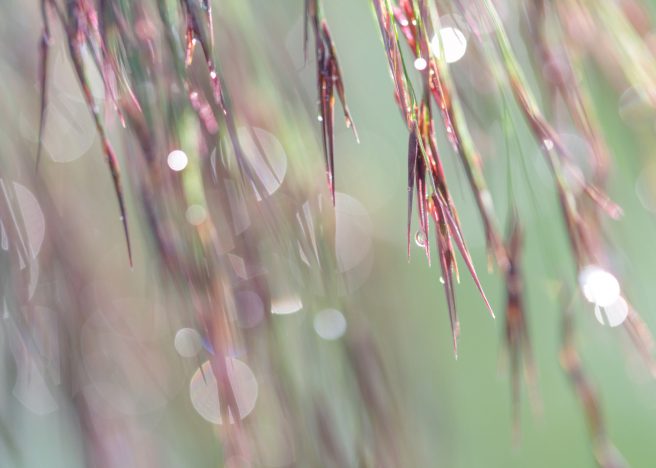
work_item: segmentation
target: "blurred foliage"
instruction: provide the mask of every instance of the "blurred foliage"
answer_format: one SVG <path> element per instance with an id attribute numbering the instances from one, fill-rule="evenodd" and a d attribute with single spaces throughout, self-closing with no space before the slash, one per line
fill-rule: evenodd
<path id="1" fill-rule="evenodd" d="M 564 309 L 571 312 L 572 339 L 587 381 L 595 390 L 608 438 L 628 466 L 652 466 L 656 453 L 648 437 L 656 428 L 656 402 L 647 345 L 635 347 L 636 321 L 612 329 L 598 322 L 593 306 L 578 293 L 579 271 L 592 260 L 571 250 L 573 227 L 565 222 L 558 196 L 580 189 L 579 176 L 600 186 L 624 211 L 618 220 L 603 216 L 577 191 L 576 209 L 585 212 L 604 265 L 621 279 L 622 292 L 653 330 L 651 279 L 656 256 L 649 243 L 655 234 L 656 174 L 650 153 L 655 144 L 652 4 L 648 2 L 436 2 L 441 24 L 465 31 L 468 49 L 460 61 L 435 65 L 454 97 L 453 122 L 465 147 L 476 148 L 496 212 L 492 228 L 481 223 L 481 198 L 463 169 L 469 155 L 451 140 L 446 125 L 435 124 L 436 146 L 471 259 L 498 320 L 492 321 L 461 260 L 461 282 L 454 286 L 461 331 L 456 361 L 436 246 L 430 268 L 412 230 L 409 263 L 406 242 L 408 133 L 414 119 L 399 111 L 393 95 L 403 79 L 420 103 L 423 78 L 401 33 L 398 46 L 406 61 L 402 80 L 391 71 L 374 6 L 391 2 L 326 0 L 317 18 L 328 22 L 340 73 L 361 142 L 336 117 L 334 129 L 325 129 L 331 112 L 317 112 L 317 73 L 335 68 L 316 67 L 313 36 L 304 52 L 304 6 L 300 0 L 233 0 L 213 2 L 213 40 L 193 21 L 194 63 L 185 66 L 188 26 L 178 2 L 99 1 L 132 15 L 111 24 L 107 47 L 120 61 L 113 103 L 88 47 L 81 49 L 91 96 L 121 167 L 134 266 L 130 268 L 112 181 L 102 156 L 106 153 L 74 74 L 64 29 L 51 9 L 48 97 L 40 167 L 35 168 L 40 120 L 39 43 L 43 23 L 37 2 L 4 1 L 0 18 L 0 185 L 2 329 L 0 336 L 0 459 L 2 466 L 359 466 L 540 467 L 612 464 L 589 434 L 584 407 L 563 369 L 563 331 Z M 502 239 L 515 209 L 523 231 L 522 296 L 535 367 L 538 404 L 513 393 L 504 319 L 508 280 L 492 230 Z M 255 407 L 239 424 L 212 425 L 199 415 L 190 398 L 190 380 L 205 389 L 199 366 L 209 359 L 224 409 L 223 419 L 242 411 L 240 388 L 220 366 L 222 356 L 247 362 L 256 380 Z M 347 321 L 346 335 L 336 340 L 321 339 L 320 311 L 338 309 Z M 185 327 L 200 331 L 202 350 L 180 357 L 176 333 Z M 469 21 L 495 3 L 502 28 L 474 31 Z M 563 142 L 561 191 L 550 174 L 551 137 Z M 333 157 L 321 138 L 334 138 L 334 211 L 323 162 Z M 178 174 L 167 166 L 167 156 L 177 148 L 188 154 L 188 166 Z M 519 436 L 514 438 L 512 404 L 518 404 Z M 576 113 L 577 94 L 591 121 Z M 522 92 L 536 102 L 517 105 Z M 210 71 L 216 66 L 222 99 Z M 436 122 L 445 115 L 432 103 Z M 519 71 L 521 92 L 511 85 Z"/>

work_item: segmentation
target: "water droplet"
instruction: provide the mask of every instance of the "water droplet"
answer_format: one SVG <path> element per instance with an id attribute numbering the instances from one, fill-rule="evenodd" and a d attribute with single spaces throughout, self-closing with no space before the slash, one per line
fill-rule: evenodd
<path id="1" fill-rule="evenodd" d="M 197 330 L 190 328 L 181 328 L 176 334 L 174 340 L 174 345 L 176 350 L 180 356 L 189 358 L 197 355 L 202 348 L 202 338 Z"/>
<path id="2" fill-rule="evenodd" d="M 620 297 L 620 286 L 618 280 L 609 272 L 595 265 L 590 265 L 581 270 L 579 277 L 579 284 L 586 299 L 590 302 L 602 307 L 608 307 L 614 304 Z"/>
<path id="3" fill-rule="evenodd" d="M 419 57 L 415 59 L 414 63 L 414 67 L 418 70 L 424 70 L 427 66 L 427 62 L 423 57 Z"/>
<path id="4" fill-rule="evenodd" d="M 343 336 L 347 327 L 347 323 L 345 317 L 340 311 L 333 309 L 326 309 L 317 313 L 314 318 L 313 324 L 315 332 L 323 339 L 328 340 L 336 340 Z"/>
<path id="5" fill-rule="evenodd" d="M 416 232 L 415 237 L 415 241 L 418 247 L 423 248 L 427 247 L 426 246 L 426 237 L 423 231 L 420 230 Z"/>
<path id="6" fill-rule="evenodd" d="M 170 169 L 177 172 L 184 170 L 188 164 L 188 156 L 183 151 L 179 150 L 174 150 L 168 155 L 167 159 L 167 163 Z"/>
<path id="7" fill-rule="evenodd" d="M 553 150 L 554 146 L 554 144 L 552 140 L 548 138 L 543 140 L 544 147 L 549 151 Z"/>
<path id="8" fill-rule="evenodd" d="M 223 424 L 219 398 L 219 387 L 210 362 L 206 361 L 192 376 L 189 389 L 191 402 L 195 410 L 206 420 L 214 424 Z M 253 411 L 258 396 L 258 384 L 254 374 L 248 365 L 236 358 L 226 358 L 227 379 L 235 398 L 238 411 L 238 417 L 241 421 Z M 229 408 L 229 422 L 234 425 L 235 417 Z"/>
<path id="9" fill-rule="evenodd" d="M 317 119 L 319 122 L 323 122 L 323 118 L 320 114 L 319 116 L 318 114 Z"/>

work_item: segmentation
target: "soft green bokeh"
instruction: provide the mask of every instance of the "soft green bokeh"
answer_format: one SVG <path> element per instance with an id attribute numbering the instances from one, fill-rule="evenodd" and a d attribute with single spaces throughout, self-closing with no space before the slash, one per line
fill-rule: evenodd
<path id="1" fill-rule="evenodd" d="M 358 309 L 376 339 L 405 423 L 398 429 L 415 442 L 416 461 L 405 466 L 470 468 L 517 467 L 580 467 L 595 466 L 582 409 L 559 363 L 561 313 L 560 290 L 576 288 L 573 263 L 548 170 L 517 109 L 511 108 L 513 137 L 506 143 L 501 118 L 491 101 L 469 100 L 467 114 L 483 154 L 485 169 L 499 215 L 499 226 L 504 226 L 508 203 L 508 163 L 512 173 L 512 192 L 526 231 L 524 265 L 530 332 L 538 370 L 541 413 L 533 414 L 525 389 L 522 394 L 521 440 L 515 446 L 512 435 L 510 385 L 503 345 L 504 285 L 497 272 L 488 273 L 482 228 L 461 167 L 441 133 L 439 142 L 447 175 L 479 275 L 498 318 L 493 322 L 463 265 L 456 297 L 462 325 L 458 359 L 454 360 L 448 317 L 437 266 L 428 267 L 420 249 L 413 245 L 411 262 L 405 256 L 407 133 L 393 99 L 393 89 L 377 26 L 368 1 L 325 0 L 325 10 L 338 51 L 352 114 L 359 129 L 360 145 L 337 119 L 336 168 L 337 189 L 359 199 L 373 220 L 374 262 L 369 280 L 351 297 L 349 307 Z M 614 248 L 609 254 L 628 296 L 650 326 L 656 327 L 653 315 L 656 250 L 652 248 L 656 230 L 653 217 L 636 196 L 635 183 L 654 146 L 654 120 L 650 115 L 646 129 L 619 117 L 619 94 L 591 66 L 586 76 L 613 159 L 609 193 L 626 212 L 620 221 L 603 221 Z M 597 387 L 610 437 L 631 467 L 648 467 L 656 464 L 656 445 L 651 441 L 656 431 L 656 384 L 640 361 L 631 356 L 628 338 L 622 329 L 603 328 L 594 318 L 592 305 L 577 302 L 577 341 L 588 377 Z M 39 19 L 33 3 L 6 0 L 0 8 L 0 45 L 0 177 L 12 158 L 30 158 L 35 143 L 16 133 L 22 118 L 35 122 L 37 105 L 36 68 Z M 84 157 L 66 165 L 47 161 L 42 170 L 56 193 L 87 216 L 78 225 L 90 234 L 79 248 L 82 255 L 107 254 L 106 244 L 119 252 L 122 240 L 116 216 L 112 189 L 96 142 Z M 150 431 L 169 466 L 221 466 L 220 448 L 212 428 L 194 413 L 187 398 L 187 378 L 194 365 L 180 364 L 181 389 L 164 409 L 143 418 L 143 430 Z M 12 399 L 12 382 L 5 382 L 0 390 L 0 414 L 18 416 L 21 425 L 11 428 L 27 467 L 72 467 L 82 458 L 70 410 L 65 406 L 49 416 L 34 416 Z M 272 326 L 289 334 L 289 343 L 280 343 L 281 354 L 289 356 L 289 375 L 310 389 L 334 386 L 337 410 L 342 405 L 343 389 L 353 385 L 340 348 L 334 342 L 304 343 L 293 340 L 312 333 L 312 311 L 304 310 L 293 316 L 274 316 Z M 261 30 L 245 32 L 273 47 L 286 48 L 295 64 L 302 64 L 302 2 L 298 0 L 248 0 L 253 12 L 260 12 L 249 20 Z M 518 11 L 510 11 L 507 21 L 511 39 L 536 91 L 540 91 L 518 23 Z M 451 68 L 466 100 L 470 74 L 476 74 L 476 48 L 471 42 L 466 57 Z M 315 88 L 313 63 L 300 67 L 298 77 L 306 107 L 314 111 Z M 303 171 L 303 158 L 322 161 L 318 143 L 312 155 L 287 146 L 291 171 Z M 295 375 L 309 347 L 319 365 L 312 375 Z M 349 415 L 336 412 L 335 421 L 347 440 L 355 427 Z M 131 285 L 130 293 L 150 297 L 146 284 Z M 227 67 L 234 58 L 218 44 L 218 52 Z M 138 214 L 133 194 L 128 190 L 133 220 Z M 137 262 L 151 254 L 147 248 L 137 248 Z M 132 157 L 126 147 L 117 144 L 122 159 Z M 14 180 L 21 180 L 23 169 L 7 173 Z M 9 457 L 0 443 L 0 466 Z M 215 2 L 221 29 L 222 2 Z M 122 130 L 115 128 L 112 133 L 119 138 Z"/>

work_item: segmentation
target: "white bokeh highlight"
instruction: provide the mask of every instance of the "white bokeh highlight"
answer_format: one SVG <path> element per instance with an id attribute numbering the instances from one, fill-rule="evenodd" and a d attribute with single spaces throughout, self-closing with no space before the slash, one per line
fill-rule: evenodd
<path id="1" fill-rule="evenodd" d="M 618 280 L 610 273 L 602 268 L 594 265 L 590 265 L 581 270 L 579 277 L 579 283 L 586 300 L 601 307 L 608 307 L 615 303 L 620 297 L 620 286 Z"/>
<path id="2" fill-rule="evenodd" d="M 194 226 L 198 226 L 204 223 L 207 219 L 207 212 L 206 208 L 202 205 L 196 204 L 188 205 L 185 215 L 186 218 L 189 223 Z"/>
<path id="3" fill-rule="evenodd" d="M 196 357 L 202 348 L 202 338 L 198 331 L 192 328 L 183 328 L 178 330 L 174 339 L 174 346 L 179 355 L 186 358 Z"/>
<path id="4" fill-rule="evenodd" d="M 271 195 L 279 189 L 285 177 L 287 170 L 287 155 L 282 145 L 276 136 L 266 130 L 256 127 L 240 127 L 237 132 L 243 154 L 253 173 L 252 175 L 258 179 L 258 185 L 252 184 L 258 200 Z"/>
<path id="5" fill-rule="evenodd" d="M 188 157 L 186 153 L 180 150 L 173 150 L 167 157 L 167 164 L 170 169 L 176 172 L 179 172 L 183 170 L 187 167 L 189 161 Z"/>
<path id="6" fill-rule="evenodd" d="M 464 34 L 460 29 L 450 26 L 440 28 L 439 33 L 435 34 L 431 40 L 431 49 L 434 55 L 443 59 L 448 63 L 455 63 L 464 57 L 467 49 L 467 40 Z"/>
<path id="7" fill-rule="evenodd" d="M 415 59 L 414 64 L 415 69 L 421 71 L 427 68 L 427 61 L 423 57 L 419 57 Z"/>
<path id="8" fill-rule="evenodd" d="M 195 410 L 207 421 L 217 425 L 223 424 L 220 406 L 219 387 L 210 362 L 206 361 L 192 376 L 189 389 L 191 402 Z M 256 378 L 249 366 L 240 360 L 233 358 L 226 358 L 227 377 L 235 399 L 238 411 L 238 417 L 241 421 L 250 414 L 255 407 L 259 390 Z M 235 423 L 235 415 L 228 409 L 230 425 Z"/>
<path id="9" fill-rule="evenodd" d="M 581 289 L 586 300 L 594 305 L 594 313 L 595 317 L 600 324 L 612 327 L 616 327 L 622 324 L 628 316 L 629 312 L 629 306 L 627 302 L 621 295 L 621 290 L 620 285 L 616 277 L 601 267 L 594 265 L 590 265 L 581 270 L 579 277 L 579 281 Z"/>
<path id="10" fill-rule="evenodd" d="M 303 308 L 303 304 L 301 298 L 297 294 L 291 293 L 292 294 L 287 294 L 280 297 L 276 298 L 271 301 L 271 313 L 275 315 L 287 315 L 295 313 L 299 311 Z"/>
<path id="11" fill-rule="evenodd" d="M 336 340 L 342 337 L 346 331 L 347 327 L 347 322 L 342 312 L 335 309 L 325 309 L 316 314 L 313 321 L 313 327 L 318 336 L 325 340 L 331 341 Z"/>
<path id="12" fill-rule="evenodd" d="M 627 302 L 621 297 L 614 303 L 607 307 L 595 306 L 595 317 L 599 322 L 600 324 L 612 327 L 616 327 L 622 324 L 628 316 L 629 312 L 629 307 Z"/>

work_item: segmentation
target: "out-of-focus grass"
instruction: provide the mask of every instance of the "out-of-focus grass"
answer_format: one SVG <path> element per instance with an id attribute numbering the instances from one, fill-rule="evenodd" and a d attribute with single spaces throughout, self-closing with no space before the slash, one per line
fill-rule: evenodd
<path id="1" fill-rule="evenodd" d="M 527 168 L 525 174 L 513 153 L 513 188 L 526 229 L 524 265 L 530 330 L 537 367 L 543 413 L 532 415 L 526 397 L 522 404 L 522 444 L 513 448 L 508 369 L 503 360 L 502 322 L 490 320 L 473 285 L 468 280 L 456 287 L 463 332 L 457 362 L 453 359 L 446 306 L 437 273 L 428 268 L 420 250 L 413 245 L 411 263 L 405 258 L 405 128 L 391 98 L 392 86 L 368 2 L 336 1 L 324 2 L 362 144 L 355 144 L 349 131 L 336 125 L 335 171 L 338 190 L 356 196 L 370 213 L 374 234 L 374 267 L 365 284 L 352 295 L 350 307 L 359 309 L 377 342 L 404 420 L 398 428 L 418 446 L 416 466 L 493 467 L 591 466 L 593 462 L 582 412 L 558 362 L 560 323 L 559 286 L 563 279 L 573 280 L 571 255 L 562 227 L 554 191 L 544 176 L 547 169 L 517 110 L 511 110 Z M 127 278 L 115 264 L 120 262 L 122 241 L 110 184 L 97 140 L 81 159 L 61 165 L 46 159 L 38 170 L 53 192 L 53 200 L 75 240 L 75 252 L 109 294 L 165 301 L 168 313 L 175 317 L 183 301 L 176 301 L 176 291 L 164 290 L 148 261 L 153 251 L 142 238 L 138 208 L 131 201 L 129 215 L 134 222 L 136 270 Z M 635 183 L 653 145 L 653 125 L 646 131 L 624 122 L 618 115 L 619 94 L 591 69 L 591 92 L 610 150 L 615 154 L 609 192 L 626 212 L 621 221 L 605 223 L 624 256 L 615 260 L 621 266 L 627 292 L 653 327 L 651 278 L 656 258 L 650 246 L 655 233 L 653 218 L 635 196 Z M 597 385 L 611 438 L 631 466 L 649 466 L 656 452 L 648 437 L 656 428 L 655 384 L 637 364 L 627 360 L 615 330 L 599 326 L 590 307 L 579 304 L 577 338 L 588 373 Z M 20 127 L 34 128 L 38 105 L 36 89 L 36 43 L 39 27 L 35 8 L 16 1 L 3 5 L 0 80 L 3 137 L 0 143 L 0 178 L 33 184 L 30 164 L 16 164 L 17 157 L 31 160 L 35 143 Z M 188 401 L 187 384 L 196 362 L 173 364 L 174 398 L 152 414 L 138 416 L 141 434 L 129 434 L 128 439 L 154 441 L 153 449 L 168 466 L 220 466 L 221 454 L 213 429 L 196 414 Z M 313 333 L 311 311 L 306 310 L 290 317 L 274 317 L 272 326 L 289 341 L 278 343 L 290 378 L 300 383 L 300 391 L 321 389 L 335 396 L 332 406 L 336 413 L 349 410 L 345 400 L 354 378 L 345 368 L 343 351 L 332 343 L 304 344 L 304 337 Z M 55 414 L 35 417 L 11 396 L 14 373 L 10 359 L 6 360 L 0 415 L 21 421 L 9 428 L 26 466 L 82 466 L 71 403 L 62 404 Z M 262 41 L 264 50 L 272 44 L 291 44 L 289 52 L 299 68 L 298 77 L 310 120 L 315 117 L 315 71 L 310 64 L 302 66 L 302 10 L 296 1 L 249 1 L 260 16 L 252 21 L 261 28 L 252 35 Z M 505 292 L 498 276 L 486 274 L 485 239 L 460 167 L 443 134 L 439 136 L 447 172 L 474 259 L 491 303 L 501 311 Z M 503 214 L 507 195 L 505 145 L 498 121 L 480 122 L 479 135 L 491 134 L 486 170 L 493 195 Z M 253 420 L 270 446 L 275 446 L 281 429 L 268 424 L 266 410 L 275 411 L 275 403 L 266 404 L 271 382 L 261 381 L 259 406 Z M 302 172 L 298 160 L 320 159 L 320 152 L 309 155 L 287 135 L 290 170 Z M 473 65 L 466 59 L 452 67 L 456 82 L 463 84 Z M 169 354 L 175 329 L 172 325 L 159 344 Z M 336 423 L 348 435 L 355 431 L 347 414 Z M 315 372 L 298 375 L 306 361 L 317 362 Z M 119 149 L 123 160 L 132 157 L 136 144 Z M 7 447 L 0 448 L 0 460 L 11 460 Z M 298 453 L 314 450 L 296 440 Z M 126 133 L 115 125 L 111 137 L 118 138 Z M 522 44 L 512 27 L 512 43 Z M 520 54 L 522 64 L 528 67 L 527 53 Z M 228 66 L 229 51 L 219 50 Z M 313 127 L 318 150 L 319 126 Z M 126 186 L 128 201 L 136 196 Z M 137 331 L 145 334 L 149 327 L 141 325 Z M 80 122 L 89 117 L 80 110 Z"/>

